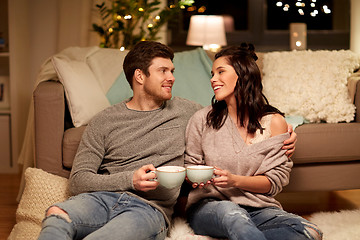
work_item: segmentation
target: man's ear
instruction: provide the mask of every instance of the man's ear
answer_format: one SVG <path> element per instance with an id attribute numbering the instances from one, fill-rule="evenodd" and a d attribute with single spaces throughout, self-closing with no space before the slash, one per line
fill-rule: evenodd
<path id="1" fill-rule="evenodd" d="M 134 79 L 138 84 L 142 85 L 144 81 L 144 76 L 143 72 L 139 69 L 136 69 L 134 73 Z"/>

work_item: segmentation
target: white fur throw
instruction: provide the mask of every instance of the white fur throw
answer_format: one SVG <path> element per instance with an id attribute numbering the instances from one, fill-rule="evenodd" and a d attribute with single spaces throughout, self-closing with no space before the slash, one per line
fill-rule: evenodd
<path id="1" fill-rule="evenodd" d="M 270 103 L 278 108 L 287 115 L 300 115 L 311 122 L 317 122 L 324 121 L 330 123 L 334 123 L 344 121 L 349 122 L 354 119 L 355 107 L 351 102 L 347 87 L 347 79 L 355 69 L 359 67 L 360 56 L 348 50 L 330 51 L 323 50 L 317 51 L 306 50 L 308 51 L 274 52 L 264 54 L 263 80 L 264 92 Z"/>
<path id="2" fill-rule="evenodd" d="M 336 212 L 320 212 L 312 214 L 309 220 L 314 223 L 322 230 L 323 234 L 323 240 L 351 240 L 360 239 L 360 209 L 355 209 L 353 210 L 343 210 Z"/>

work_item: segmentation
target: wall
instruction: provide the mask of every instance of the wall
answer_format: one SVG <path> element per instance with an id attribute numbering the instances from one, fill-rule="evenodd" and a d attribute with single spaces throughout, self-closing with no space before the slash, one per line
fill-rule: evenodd
<path id="1" fill-rule="evenodd" d="M 9 13 L 10 59 L 11 95 L 16 96 L 11 103 L 12 105 L 14 121 L 12 134 L 16 135 L 17 143 L 13 146 L 15 154 L 15 160 L 21 149 L 26 127 L 26 123 L 33 90 L 40 67 L 49 57 L 69 46 L 87 46 L 90 44 L 94 45 L 96 41 L 96 36 L 91 35 L 90 27 L 83 25 L 90 24 L 92 0 L 79 0 L 75 1 L 69 0 L 9 0 Z"/>
<path id="2" fill-rule="evenodd" d="M 351 0 L 351 11 L 350 16 L 351 14 L 350 27 L 350 50 L 360 54 L 360 0 Z"/>

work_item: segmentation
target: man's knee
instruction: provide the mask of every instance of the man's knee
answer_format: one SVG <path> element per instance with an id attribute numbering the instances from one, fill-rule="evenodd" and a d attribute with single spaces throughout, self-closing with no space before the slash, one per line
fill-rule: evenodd
<path id="1" fill-rule="evenodd" d="M 68 222 L 69 222 L 70 224 L 71 220 L 67 212 L 56 206 L 53 206 L 49 208 L 46 213 L 46 217 L 48 217 L 52 215 L 57 216 L 58 216 L 64 219 Z"/>

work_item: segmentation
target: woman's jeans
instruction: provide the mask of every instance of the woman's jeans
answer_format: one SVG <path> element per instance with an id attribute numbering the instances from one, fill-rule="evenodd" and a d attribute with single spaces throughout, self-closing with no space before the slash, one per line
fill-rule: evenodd
<path id="1" fill-rule="evenodd" d="M 205 200 L 191 208 L 188 212 L 188 220 L 190 225 L 196 234 L 210 236 L 216 238 L 227 238 L 231 240 L 243 240 L 247 239 L 260 240 L 271 239 L 276 240 L 283 239 L 285 240 L 320 239 L 322 234 L 315 225 L 299 216 L 288 213 L 276 207 L 258 208 L 247 207 L 236 204 L 230 201 Z M 318 234 L 318 238 L 314 238 L 311 234 Z"/>
<path id="2" fill-rule="evenodd" d="M 47 239 L 51 240 L 62 239 L 129 239 L 133 240 L 136 239 L 165 239 L 167 232 L 166 222 L 162 213 L 152 206 L 137 198 L 124 193 L 102 192 L 95 192 L 93 193 L 86 193 L 75 196 L 64 202 L 54 205 L 65 211 L 69 216 L 70 220 L 58 215 L 51 215 L 45 218 L 42 226 L 42 230 L 38 239 L 42 240 Z"/>

